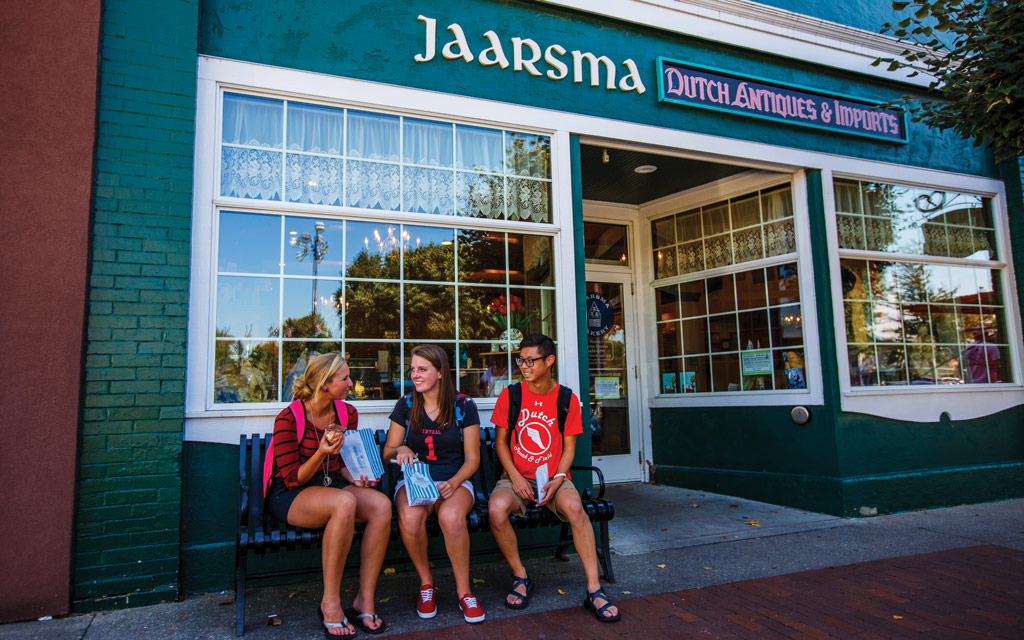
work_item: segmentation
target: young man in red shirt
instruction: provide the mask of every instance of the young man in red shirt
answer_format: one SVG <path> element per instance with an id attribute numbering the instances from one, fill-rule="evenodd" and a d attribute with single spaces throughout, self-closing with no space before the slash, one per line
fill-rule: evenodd
<path id="1" fill-rule="evenodd" d="M 511 513 L 523 514 L 530 503 L 547 507 L 572 528 L 574 544 L 584 568 L 587 584 L 584 606 L 604 623 L 620 620 L 620 613 L 604 593 L 599 582 L 595 537 L 592 526 L 585 512 L 578 492 L 569 477 L 569 469 L 573 462 L 577 436 L 583 433 L 579 399 L 573 394 L 562 434 L 557 421 L 557 399 L 560 385 L 552 378 L 551 369 L 555 362 L 555 346 L 550 337 L 534 333 L 520 343 L 520 355 L 516 359 L 524 378 L 519 416 L 515 425 L 509 425 L 509 388 L 501 392 L 491 417 L 497 433 L 496 451 L 505 471 L 492 492 L 489 502 L 489 518 L 492 532 L 513 573 L 513 584 L 505 603 L 508 608 L 521 609 L 527 606 L 534 583 L 528 576 L 519 554 L 516 534 L 509 521 Z M 547 466 L 549 480 L 537 496 L 536 472 L 541 465 Z"/>

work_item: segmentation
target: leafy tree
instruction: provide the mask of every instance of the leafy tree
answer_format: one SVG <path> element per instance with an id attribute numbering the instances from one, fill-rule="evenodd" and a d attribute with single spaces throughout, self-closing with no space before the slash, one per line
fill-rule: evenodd
<path id="1" fill-rule="evenodd" d="M 398 279 L 400 259 L 399 252 L 397 247 L 387 254 L 372 253 L 363 249 L 355 256 L 347 271 L 348 278 L 365 278 L 365 281 L 348 280 L 346 292 L 339 288 L 334 294 L 336 300 L 345 300 L 344 320 L 349 338 L 355 337 L 360 338 L 374 337 L 391 339 L 399 337 L 399 315 L 400 307 Z"/>
<path id="2" fill-rule="evenodd" d="M 911 77 L 922 73 L 932 78 L 929 87 L 940 100 L 917 103 L 906 95 L 894 105 L 907 108 L 913 119 L 943 130 L 952 129 L 966 138 L 973 138 L 976 146 L 990 144 L 997 161 L 1018 157 L 1024 154 L 1024 13 L 1019 0 L 897 0 L 891 4 L 897 12 L 911 7 L 914 14 L 895 24 L 887 23 L 882 27 L 882 33 L 890 33 L 911 47 L 903 51 L 900 58 L 878 58 L 873 65 L 888 63 L 889 72 L 909 68 Z"/>

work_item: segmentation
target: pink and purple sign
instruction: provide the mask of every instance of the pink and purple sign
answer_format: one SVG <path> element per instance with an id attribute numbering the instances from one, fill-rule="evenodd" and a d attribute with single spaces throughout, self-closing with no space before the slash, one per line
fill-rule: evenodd
<path id="1" fill-rule="evenodd" d="M 822 92 L 812 89 L 658 57 L 659 101 L 740 114 L 748 116 L 902 143 L 908 142 L 905 113 L 900 109 L 884 107 L 879 103 L 854 97 Z"/>

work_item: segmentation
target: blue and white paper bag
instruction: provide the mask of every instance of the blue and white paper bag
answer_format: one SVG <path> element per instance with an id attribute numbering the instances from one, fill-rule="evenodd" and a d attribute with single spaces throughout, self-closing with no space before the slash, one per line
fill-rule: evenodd
<path id="1" fill-rule="evenodd" d="M 441 497 L 436 486 L 430 475 L 429 465 L 422 463 L 406 464 L 402 465 L 408 502 L 412 506 L 420 506 L 432 504 Z"/>
<path id="2" fill-rule="evenodd" d="M 374 439 L 374 429 L 358 429 L 344 432 L 345 440 L 340 452 L 344 465 L 349 471 L 353 479 L 364 477 L 371 479 L 380 478 L 384 472 L 384 468 L 377 445 Z"/>

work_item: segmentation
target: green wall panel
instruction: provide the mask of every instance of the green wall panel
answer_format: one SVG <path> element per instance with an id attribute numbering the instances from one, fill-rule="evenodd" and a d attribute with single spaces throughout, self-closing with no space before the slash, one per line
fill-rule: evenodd
<path id="1" fill-rule="evenodd" d="M 660 483 L 711 491 L 846 516 L 862 515 L 861 507 L 873 508 L 880 513 L 1024 496 L 1024 407 L 1019 407 L 971 421 L 911 423 L 858 414 L 845 413 L 833 418 L 829 412 L 811 406 L 812 421 L 801 427 L 788 420 L 788 407 L 725 407 L 704 409 L 652 409 L 655 468 L 654 479 Z"/>
<path id="2" fill-rule="evenodd" d="M 660 469 L 661 465 L 726 469 L 759 472 L 784 473 L 812 476 L 834 477 L 838 471 L 833 422 L 829 413 L 817 407 L 808 407 L 813 417 L 806 425 L 796 425 L 789 417 L 790 406 L 773 407 L 656 408 L 651 410 L 654 462 Z"/>
<path id="3" fill-rule="evenodd" d="M 237 531 L 238 479 L 238 445 L 186 442 L 184 449 L 182 536 L 182 589 L 187 592 L 206 591 L 230 587 L 234 580 L 234 561 Z"/>
<path id="4" fill-rule="evenodd" d="M 947 468 L 968 467 L 1011 463 L 1024 461 L 1024 406 L 1019 406 L 997 414 L 973 420 L 953 421 L 946 419 L 931 423 L 910 423 L 859 414 L 844 414 L 838 418 L 836 435 L 840 454 L 840 475 L 845 476 L 869 476 Z"/>
<path id="5" fill-rule="evenodd" d="M 841 515 L 854 516 L 937 507 L 1024 497 L 1024 461 L 1014 463 L 928 470 L 919 472 L 852 478 L 843 480 L 844 500 L 844 509 Z"/>
<path id="6" fill-rule="evenodd" d="M 905 94 L 909 87 L 747 50 L 662 33 L 654 30 L 545 5 L 519 1 L 467 0 L 457 3 L 424 0 L 416 3 L 381 3 L 370 0 L 297 0 L 286 4 L 269 0 L 211 0 L 203 4 L 200 52 L 215 56 L 547 108 L 797 148 L 974 174 L 993 175 L 995 169 L 986 153 L 973 149 L 956 135 L 933 131 L 920 124 L 909 123 L 910 145 L 875 142 L 853 136 L 808 130 L 800 127 L 768 124 L 749 118 L 661 104 L 657 102 L 656 57 L 663 56 L 875 100 L 888 100 Z M 506 57 L 513 60 L 511 37 L 532 38 L 543 49 L 552 44 L 608 57 L 616 63 L 619 77 L 625 72 L 624 59 L 635 60 L 647 89 L 644 95 L 572 83 L 571 56 L 567 56 L 571 77 L 558 81 L 492 66 L 443 59 L 440 50 L 452 37 L 445 27 L 456 22 L 463 28 L 474 57 L 490 45 L 482 34 L 491 29 L 497 33 Z M 416 63 L 412 56 L 423 52 L 425 27 L 416 17 L 421 14 L 437 20 L 437 54 L 431 62 Z M 541 73 L 549 68 L 540 63 Z"/>

